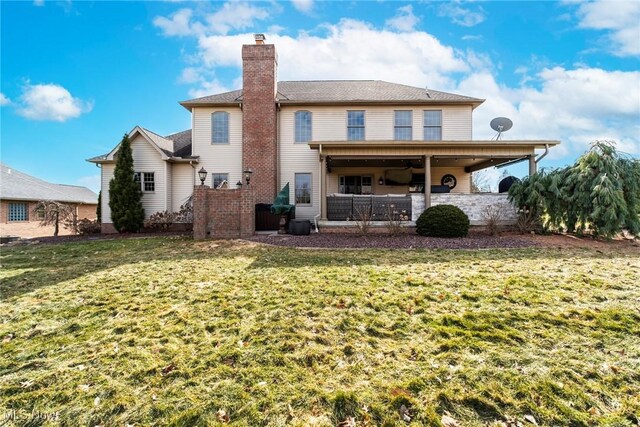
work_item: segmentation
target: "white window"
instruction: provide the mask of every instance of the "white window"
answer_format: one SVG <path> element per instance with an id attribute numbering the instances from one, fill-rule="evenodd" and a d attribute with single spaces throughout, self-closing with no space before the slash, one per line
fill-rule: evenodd
<path id="1" fill-rule="evenodd" d="M 312 185 L 312 173 L 295 173 L 295 205 L 311 205 Z"/>
<path id="2" fill-rule="evenodd" d="M 442 110 L 425 110 L 424 113 L 424 141 L 437 141 L 442 140 Z"/>
<path id="3" fill-rule="evenodd" d="M 212 115 L 212 144 L 229 144 L 229 113 L 225 112 L 214 112 Z"/>
<path id="4" fill-rule="evenodd" d="M 395 111 L 394 130 L 394 140 L 412 140 L 412 110 L 404 110 L 402 111 Z"/>
<path id="5" fill-rule="evenodd" d="M 361 110 L 357 111 L 348 111 L 347 122 L 347 140 L 365 140 L 365 112 Z"/>
<path id="6" fill-rule="evenodd" d="M 212 188 L 216 189 L 218 188 L 225 182 L 227 183 L 227 187 L 229 186 L 228 183 L 228 173 L 212 173 L 212 180 L 213 180 L 212 184 L 213 184 Z"/>
<path id="7" fill-rule="evenodd" d="M 312 113 L 308 111 L 296 111 L 295 114 L 295 143 L 304 143 L 308 142 L 312 140 Z"/>
<path id="8" fill-rule="evenodd" d="M 144 172 L 143 175 L 143 191 L 146 192 L 154 192 L 155 190 L 155 184 L 154 173 L 152 172 Z"/>
<path id="9" fill-rule="evenodd" d="M 9 203 L 8 216 L 8 221 L 28 221 L 28 209 L 26 203 Z"/>
<path id="10" fill-rule="evenodd" d="M 134 172 L 134 180 L 141 185 L 141 190 L 144 192 L 155 192 L 155 179 L 154 172 Z"/>

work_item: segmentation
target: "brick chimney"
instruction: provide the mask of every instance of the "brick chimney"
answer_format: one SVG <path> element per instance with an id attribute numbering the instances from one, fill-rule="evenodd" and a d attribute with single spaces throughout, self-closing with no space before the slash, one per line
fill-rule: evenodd
<path id="1" fill-rule="evenodd" d="M 264 44 L 265 38 L 263 34 L 255 34 L 256 43 L 252 45 L 243 45 L 242 49 L 243 71 L 243 166 L 244 170 L 250 169 L 254 172 L 251 178 L 251 183 L 257 203 L 272 203 L 277 193 L 277 117 L 275 97 L 277 89 L 277 56 L 274 44 Z"/>

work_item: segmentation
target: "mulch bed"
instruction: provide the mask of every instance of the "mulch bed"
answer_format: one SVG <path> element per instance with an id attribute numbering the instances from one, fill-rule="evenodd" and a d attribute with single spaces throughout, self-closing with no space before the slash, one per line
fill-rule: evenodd
<path id="1" fill-rule="evenodd" d="M 508 234 L 497 236 L 491 236 L 479 233 L 473 233 L 464 238 L 436 238 L 424 237 L 414 234 L 407 234 L 395 236 L 373 234 L 364 236 L 351 234 L 345 234 L 313 233 L 307 236 L 279 235 L 257 235 L 246 240 L 279 246 L 305 248 L 374 248 L 407 249 L 423 248 L 434 249 L 474 249 L 497 248 L 520 248 L 541 246 L 540 244 L 527 236 Z"/>

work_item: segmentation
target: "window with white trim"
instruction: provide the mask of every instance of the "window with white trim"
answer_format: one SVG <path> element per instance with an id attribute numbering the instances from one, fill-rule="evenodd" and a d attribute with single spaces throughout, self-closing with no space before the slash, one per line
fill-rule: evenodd
<path id="1" fill-rule="evenodd" d="M 412 140 L 412 110 L 398 110 L 394 112 L 394 140 Z"/>
<path id="2" fill-rule="evenodd" d="M 222 111 L 212 113 L 212 144 L 229 144 L 229 113 Z"/>
<path id="3" fill-rule="evenodd" d="M 356 111 L 348 111 L 347 122 L 347 140 L 365 140 L 365 110 L 358 110 Z"/>
<path id="4" fill-rule="evenodd" d="M 155 172 L 134 172 L 134 181 L 140 184 L 142 192 L 155 192 Z"/>
<path id="5" fill-rule="evenodd" d="M 295 143 L 304 143 L 308 142 L 312 140 L 312 113 L 309 111 L 296 111 L 295 114 Z"/>
<path id="6" fill-rule="evenodd" d="M 312 173 L 295 173 L 295 205 L 311 205 L 312 185 Z"/>
<path id="7" fill-rule="evenodd" d="M 216 189 L 221 186 L 224 182 L 227 182 L 227 186 L 229 186 L 228 183 L 228 173 L 212 173 L 212 188 Z"/>
<path id="8" fill-rule="evenodd" d="M 424 110 L 424 141 L 437 141 L 442 140 L 442 110 Z"/>
<path id="9" fill-rule="evenodd" d="M 155 190 L 155 179 L 154 172 L 143 172 L 143 192 L 154 192 Z"/>
<path id="10" fill-rule="evenodd" d="M 14 221 L 28 221 L 28 210 L 27 203 L 9 203 L 8 210 L 8 218 L 7 218 L 9 222 Z"/>

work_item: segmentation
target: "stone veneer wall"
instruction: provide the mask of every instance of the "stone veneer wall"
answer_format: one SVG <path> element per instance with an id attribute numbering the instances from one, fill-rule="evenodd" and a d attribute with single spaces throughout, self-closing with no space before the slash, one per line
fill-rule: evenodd
<path id="1" fill-rule="evenodd" d="M 195 186 L 193 194 L 193 227 L 194 239 L 201 240 L 208 238 L 219 238 L 223 239 L 248 237 L 253 235 L 255 230 L 255 205 L 253 188 L 245 186 L 241 189 L 212 189 L 207 186 Z"/>
<path id="2" fill-rule="evenodd" d="M 517 221 L 518 216 L 516 208 L 509 202 L 506 193 L 474 193 L 468 194 L 458 193 L 437 193 L 431 195 L 431 205 L 450 204 L 458 207 L 469 216 L 471 225 L 485 225 L 485 220 L 483 216 L 484 209 L 490 205 L 497 205 L 502 207 L 503 213 L 502 225 L 514 225 Z"/>

